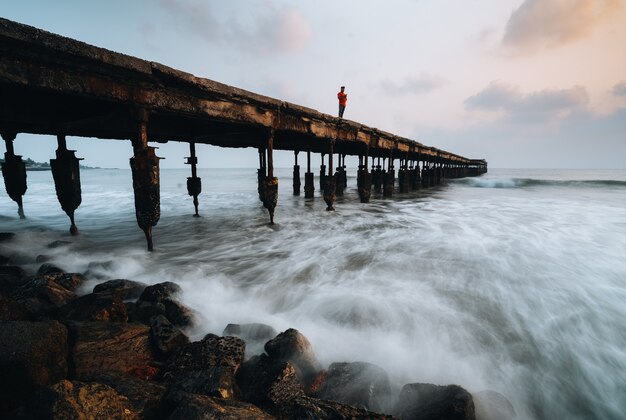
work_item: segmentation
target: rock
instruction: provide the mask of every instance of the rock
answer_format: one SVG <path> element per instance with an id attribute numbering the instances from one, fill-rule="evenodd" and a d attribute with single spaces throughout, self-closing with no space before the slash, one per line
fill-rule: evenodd
<path id="1" fill-rule="evenodd" d="M 47 244 L 47 248 L 54 249 L 54 248 L 58 248 L 64 246 L 71 245 L 71 242 L 63 240 L 57 240 Z"/>
<path id="2" fill-rule="evenodd" d="M 109 274 L 114 265 L 112 261 L 93 261 L 89 263 L 86 270 L 84 274 L 87 277 L 92 279 L 103 280 L 109 278 Z"/>
<path id="3" fill-rule="evenodd" d="M 68 302 L 76 298 L 76 294 L 72 291 L 55 282 L 53 276 L 46 276 L 42 277 L 35 277 L 15 290 L 12 295 L 19 303 L 31 299 L 35 299 L 40 301 L 41 310 L 45 312 L 50 312 L 64 305 Z M 36 302 L 31 301 L 32 305 L 37 306 Z"/>
<path id="4" fill-rule="evenodd" d="M 381 420 L 394 419 L 395 417 L 388 415 L 373 412 L 332 401 L 326 401 L 308 397 L 296 397 L 280 407 L 277 413 L 279 418 L 298 420 L 303 419 L 328 420 L 358 419 Z"/>
<path id="5" fill-rule="evenodd" d="M 402 389 L 397 403 L 393 412 L 401 419 L 424 420 L 476 420 L 474 404 L 470 393 L 458 385 L 439 386 L 431 384 L 414 383 L 405 385 Z"/>
<path id="6" fill-rule="evenodd" d="M 62 307 L 59 311 L 59 317 L 66 320 L 83 321 L 98 321 L 121 322 L 126 322 L 128 318 L 125 305 L 120 296 L 114 295 L 89 294 L 73 300 Z"/>
<path id="7" fill-rule="evenodd" d="M 237 383 L 242 393 L 244 400 L 268 409 L 273 410 L 294 398 L 304 396 L 304 392 L 296 374 L 295 368 L 289 362 L 271 359 L 267 355 L 263 354 L 262 355 L 253 357 L 243 364 L 237 376 Z"/>
<path id="8" fill-rule="evenodd" d="M 53 281 L 63 287 L 70 291 L 74 291 L 86 281 L 86 278 L 82 274 L 78 273 L 57 273 L 59 272 L 45 275 L 43 277 L 50 281 Z"/>
<path id="9" fill-rule="evenodd" d="M 253 405 L 233 400 L 226 400 L 214 398 L 208 396 L 188 394 L 181 401 L 168 418 L 170 420 L 209 419 L 232 420 L 270 420 L 275 418 Z"/>
<path id="10" fill-rule="evenodd" d="M 389 401 L 391 392 L 388 374 L 381 368 L 373 364 L 362 362 L 331 364 L 328 370 L 325 382 L 319 394 L 319 398 L 347 404 L 379 412 L 385 412 L 389 410 Z"/>
<path id="11" fill-rule="evenodd" d="M 138 303 L 143 302 L 150 302 L 157 303 L 169 298 L 178 293 L 182 290 L 178 284 L 171 282 L 163 282 L 145 288 L 138 301 Z"/>
<path id="12" fill-rule="evenodd" d="M 237 386 L 236 381 L 231 369 L 227 367 L 219 366 L 201 370 L 187 371 L 179 371 L 176 373 L 169 373 L 165 375 L 165 379 L 171 384 L 168 393 L 168 402 L 173 403 L 178 403 L 187 394 L 196 394 L 209 396 L 224 399 L 229 399 L 234 398 L 239 395 L 239 390 Z"/>
<path id="13" fill-rule="evenodd" d="M 35 258 L 35 262 L 38 263 L 44 263 L 49 261 L 52 260 L 52 256 L 46 255 L 42 255 L 40 254 Z"/>
<path id="14" fill-rule="evenodd" d="M 221 335 L 226 336 L 235 336 L 241 338 L 246 344 L 246 356 L 250 356 L 263 353 L 265 343 L 275 337 L 278 333 L 274 328 L 266 324 L 254 323 L 247 324 L 228 324 Z"/>
<path id="15" fill-rule="evenodd" d="M 182 327 L 189 327 L 193 325 L 195 317 L 193 311 L 181 304 L 176 301 L 169 299 L 163 299 L 160 303 L 164 305 L 165 309 L 165 315 L 174 325 Z"/>
<path id="16" fill-rule="evenodd" d="M 201 370 L 210 367 L 216 367 L 220 366 L 227 367 L 235 374 L 236 374 L 244 360 L 245 344 L 241 339 L 234 337 L 219 337 L 209 333 L 204 339 L 189 344 L 173 354 L 167 361 L 168 370 L 172 372 L 182 371 Z"/>
<path id="17" fill-rule="evenodd" d="M 156 316 L 162 315 L 165 316 L 165 307 L 162 303 L 144 302 L 135 303 L 132 313 L 132 320 L 136 322 L 141 322 L 148 325 L 150 324 L 150 319 Z"/>
<path id="18" fill-rule="evenodd" d="M 165 385 L 155 381 L 137 379 L 121 374 L 110 373 L 95 377 L 96 382 L 107 385 L 114 389 L 117 393 L 127 398 L 132 409 L 141 419 L 148 420 L 155 420 L 163 418 L 164 404 L 164 399 L 167 389 Z"/>
<path id="19" fill-rule="evenodd" d="M 158 362 L 150 344 L 149 333 L 149 327 L 141 324 L 114 323 L 108 322 L 69 322 L 68 326 L 73 345 L 70 351 L 70 361 L 72 368 L 72 376 L 79 380 L 89 380 L 96 376 L 109 373 L 120 373 L 142 378 L 154 378 L 158 373 Z"/>
<path id="20" fill-rule="evenodd" d="M 3 255 L 0 255 L 0 265 L 5 266 L 14 264 L 11 258 L 7 257 Z"/>
<path id="21" fill-rule="evenodd" d="M 160 354 L 166 357 L 190 343 L 189 338 L 181 331 L 177 328 L 163 315 L 159 315 L 151 318 L 150 323 L 151 332 L 150 337 L 153 345 L 158 350 Z"/>
<path id="22" fill-rule="evenodd" d="M 37 419 L 117 419 L 121 420 L 138 419 L 138 415 L 134 412 L 127 398 L 117 393 L 113 388 L 102 384 L 63 380 L 40 393 L 24 407 L 17 411 L 13 418 L 23 420 Z"/>
<path id="23" fill-rule="evenodd" d="M 5 242 L 14 239 L 15 235 L 15 233 L 11 232 L 0 232 L 0 242 Z"/>
<path id="24" fill-rule="evenodd" d="M 15 289 L 25 284 L 29 280 L 26 276 L 26 274 L 22 268 L 15 266 L 0 266 L 0 291 L 4 291 L 8 293 L 12 292 Z"/>
<path id="25" fill-rule="evenodd" d="M 123 279 L 116 279 L 114 280 L 109 280 L 103 283 L 96 285 L 93 290 L 93 293 L 103 293 L 120 295 L 124 300 L 131 299 L 137 299 L 141 294 L 147 285 L 144 283 Z"/>
<path id="26" fill-rule="evenodd" d="M 19 303 L 13 299 L 7 296 L 0 292 L 0 320 L 5 321 L 21 321 L 31 320 L 31 314 L 24 305 Z"/>
<path id="27" fill-rule="evenodd" d="M 480 420 L 511 420 L 516 418 L 516 413 L 514 408 L 510 401 L 503 395 L 495 391 L 485 390 L 480 392 L 473 394 L 473 399 L 475 407 L 476 418 Z"/>
<path id="28" fill-rule="evenodd" d="M 39 276 L 43 276 L 56 273 L 65 273 L 65 271 L 57 266 L 47 263 L 45 263 L 41 265 L 37 271 L 36 275 Z"/>
<path id="29" fill-rule="evenodd" d="M 0 370 L 1 374 L 0 387 L 0 414 L 16 407 L 32 396 L 43 387 L 53 384 L 67 376 L 68 333 L 65 326 L 56 321 L 40 322 L 16 321 L 0 322 Z"/>
<path id="30" fill-rule="evenodd" d="M 310 343 L 307 338 L 295 329 L 288 329 L 269 341 L 265 345 L 265 350 L 270 357 L 277 360 L 288 361 L 293 365 L 302 384 L 306 386 L 312 381 L 321 369 L 321 366 L 317 360 Z"/>

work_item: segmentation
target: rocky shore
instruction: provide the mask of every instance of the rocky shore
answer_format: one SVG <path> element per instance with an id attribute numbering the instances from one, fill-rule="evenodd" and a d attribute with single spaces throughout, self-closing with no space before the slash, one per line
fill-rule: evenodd
<path id="1" fill-rule="evenodd" d="M 515 418 L 514 408 L 505 397 L 493 391 L 484 391 L 472 394 L 458 385 L 406 384 L 399 393 L 393 393 L 388 375 L 382 368 L 366 362 L 344 361 L 322 367 L 308 339 L 295 328 L 279 332 L 264 324 L 228 324 L 220 336 L 209 334 L 193 343 L 184 331 L 194 325 L 197 315 L 176 298 L 181 288 L 171 281 L 149 285 L 126 279 L 114 279 L 98 283 L 90 293 L 79 295 L 88 279 L 84 274 L 66 272 L 40 256 L 37 261 L 42 263 L 34 274 L 14 264 L 10 252 L 0 259 L 0 418 L 23 419 L 374 419 L 441 419 L 486 420 Z M 0 232 L 0 242 L 10 245 L 15 235 Z"/>

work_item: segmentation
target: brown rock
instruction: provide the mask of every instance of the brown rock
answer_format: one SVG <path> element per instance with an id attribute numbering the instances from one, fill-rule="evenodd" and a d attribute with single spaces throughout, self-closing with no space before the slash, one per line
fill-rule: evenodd
<path id="1" fill-rule="evenodd" d="M 206 419 L 235 420 L 270 420 L 275 418 L 253 405 L 233 400 L 226 400 L 200 395 L 187 394 L 180 402 L 168 419 L 173 420 Z"/>
<path id="2" fill-rule="evenodd" d="M 425 420 L 476 420 L 474 404 L 470 393 L 458 385 L 439 386 L 431 384 L 414 383 L 405 385 L 402 389 L 397 403 L 394 412 L 400 419 Z"/>
<path id="3" fill-rule="evenodd" d="M 219 337 L 209 333 L 204 339 L 187 345 L 172 355 L 167 362 L 168 370 L 173 372 L 180 371 L 201 370 L 210 367 L 216 367 L 221 366 L 228 367 L 235 375 L 244 360 L 245 344 L 241 339 L 234 337 Z"/>
<path id="4" fill-rule="evenodd" d="M 298 397 L 291 400 L 287 403 L 281 406 L 277 414 L 278 418 L 296 420 L 303 419 L 330 420 L 367 419 L 370 420 L 390 420 L 396 418 L 390 415 L 380 414 L 337 402 L 321 400 L 309 397 Z"/>
<path id="5" fill-rule="evenodd" d="M 114 294 L 118 295 L 123 299 L 137 299 L 141 294 L 147 285 L 144 283 L 123 279 L 115 279 L 106 281 L 95 286 L 92 293 Z"/>
<path id="6" fill-rule="evenodd" d="M 189 338 L 181 331 L 177 328 L 163 315 L 157 315 L 159 316 L 152 317 L 150 321 L 151 334 L 150 334 L 152 345 L 158 350 L 160 354 L 166 357 L 190 343 Z"/>
<path id="7" fill-rule="evenodd" d="M 278 333 L 274 328 L 268 325 L 259 323 L 251 323 L 247 324 L 228 324 L 221 335 L 226 336 L 235 336 L 241 338 L 246 343 L 246 356 L 248 357 L 263 353 L 265 343 L 275 337 Z"/>
<path id="8" fill-rule="evenodd" d="M 269 341 L 265 345 L 265 350 L 271 359 L 286 361 L 290 362 L 294 367 L 300 380 L 305 386 L 312 381 L 321 369 L 321 366 L 317 359 L 307 338 L 295 329 L 288 329 Z"/>
<path id="9" fill-rule="evenodd" d="M 154 302 L 152 303 L 160 302 L 165 299 L 170 298 L 179 293 L 182 290 L 178 284 L 171 282 L 163 282 L 150 286 L 146 287 L 140 297 L 138 302 Z"/>
<path id="10" fill-rule="evenodd" d="M 193 394 L 204 395 L 218 398 L 227 399 L 236 398 L 239 394 L 239 390 L 236 384 L 235 378 L 231 370 L 227 367 L 220 366 L 194 371 L 179 371 L 175 373 L 168 373 L 164 378 L 171 384 L 168 393 L 168 401 L 178 403 L 187 394 Z"/>
<path id="11" fill-rule="evenodd" d="M 22 403 L 40 389 L 67 377 L 68 332 L 65 326 L 56 321 L 38 322 L 16 321 L 0 322 L 0 413 L 7 411 Z"/>
<path id="12" fill-rule="evenodd" d="M 80 380 L 88 380 L 98 375 L 114 372 L 143 377 L 152 377 L 155 373 L 155 366 L 159 366 L 150 344 L 149 334 L 150 328 L 141 324 L 101 322 L 70 322 L 68 324 L 71 339 L 74 344 L 70 351 L 70 360 L 73 367 L 73 376 Z"/>
<path id="13" fill-rule="evenodd" d="M 54 281 L 53 277 L 35 277 L 14 291 L 12 295 L 18 302 L 24 301 L 30 299 L 36 299 L 41 301 L 42 310 L 49 312 L 64 305 L 68 302 L 76 298 L 75 293 L 67 289 Z"/>
<path id="14" fill-rule="evenodd" d="M 172 323 L 174 325 L 181 327 L 189 327 L 193 325 L 195 317 L 193 311 L 180 303 L 174 300 L 170 299 L 163 299 L 160 303 L 164 305 L 165 309 L 165 315 Z"/>
<path id="15" fill-rule="evenodd" d="M 46 389 L 39 394 L 25 406 L 13 414 L 12 418 L 21 420 L 40 419 L 74 419 L 78 420 L 87 419 L 117 419 L 122 420 L 139 419 L 137 413 L 133 411 L 132 407 L 127 398 L 120 395 L 109 386 L 97 383 L 84 383 L 77 381 L 64 380 Z"/>
<path id="16" fill-rule="evenodd" d="M 125 305 L 120 296 L 113 295 L 89 294 L 73 300 L 64 306 L 59 311 L 59 317 L 67 320 L 84 321 L 97 321 L 120 322 L 126 322 L 128 318 Z"/>
<path id="17" fill-rule="evenodd" d="M 41 265 L 37 271 L 37 276 L 43 276 L 51 274 L 62 273 L 60 274 L 65 273 L 65 271 L 57 266 L 54 265 L 49 263 L 45 263 Z"/>
<path id="18" fill-rule="evenodd" d="M 31 314 L 24 305 L 19 303 L 13 299 L 0 292 L 0 321 L 24 321 L 31 320 Z"/>
<path id="19" fill-rule="evenodd" d="M 86 278 L 82 274 L 78 273 L 52 273 L 44 276 L 47 280 L 52 281 L 65 288 L 70 291 L 74 291 L 86 281 Z"/>

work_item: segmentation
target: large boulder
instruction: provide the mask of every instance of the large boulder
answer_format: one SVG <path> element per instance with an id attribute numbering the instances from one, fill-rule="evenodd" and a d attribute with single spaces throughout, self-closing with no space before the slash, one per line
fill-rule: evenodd
<path id="1" fill-rule="evenodd" d="M 234 337 L 219 337 L 210 333 L 206 337 L 199 341 L 188 344 L 173 354 L 167 361 L 167 367 L 169 372 L 200 370 L 208 368 L 221 366 L 229 368 L 235 375 L 244 360 L 245 344 L 241 339 Z"/>
<path id="2" fill-rule="evenodd" d="M 319 393 L 319 398 L 335 401 L 379 412 L 385 412 L 389 410 L 389 403 L 391 390 L 388 374 L 381 368 L 373 364 L 362 362 L 330 364 L 325 381 Z"/>
<path id="3" fill-rule="evenodd" d="M 176 327 L 163 315 L 158 315 L 150 319 L 151 341 L 154 346 L 162 356 L 166 357 L 179 350 L 190 343 L 189 339 L 181 330 Z"/>
<path id="4" fill-rule="evenodd" d="M 133 409 L 127 398 L 119 394 L 109 386 L 97 383 L 85 383 L 77 381 L 64 380 L 41 392 L 26 405 L 11 415 L 15 420 L 46 419 L 108 419 L 121 420 L 140 419 Z"/>
<path id="5" fill-rule="evenodd" d="M 184 327 L 188 327 L 193 325 L 195 317 L 193 311 L 175 300 L 174 296 L 180 292 L 181 288 L 176 283 L 170 282 L 165 282 L 149 286 L 144 289 L 139 298 L 133 313 L 133 319 L 140 322 L 149 323 L 152 316 L 162 315 L 166 316 L 175 326 Z"/>
<path id="6" fill-rule="evenodd" d="M 79 273 L 57 273 L 59 272 L 45 275 L 46 279 L 54 282 L 70 291 L 74 291 L 86 281 L 86 277 Z"/>
<path id="7" fill-rule="evenodd" d="M 460 386 L 456 385 L 439 386 L 431 384 L 415 383 L 405 385 L 402 389 L 397 403 L 393 412 L 401 419 L 422 420 L 476 420 L 474 403 L 471 394 Z"/>
<path id="8" fill-rule="evenodd" d="M 221 335 L 226 336 L 235 336 L 241 338 L 246 343 L 246 356 L 248 357 L 263 353 L 265 343 L 275 337 L 278 333 L 274 328 L 268 325 L 259 323 L 250 323 L 246 324 L 228 324 Z"/>
<path id="9" fill-rule="evenodd" d="M 14 291 L 11 295 L 18 301 L 23 302 L 30 301 L 31 305 L 39 304 L 43 312 L 53 312 L 70 301 L 76 298 L 76 294 L 60 284 L 56 282 L 54 276 L 38 276 L 30 280 Z"/>
<path id="10" fill-rule="evenodd" d="M 475 406 L 476 418 L 479 420 L 512 420 L 516 418 L 516 412 L 511 402 L 503 395 L 495 391 L 485 390 L 480 392 L 473 394 L 473 399 Z"/>
<path id="11" fill-rule="evenodd" d="M 297 397 L 284 404 L 278 409 L 276 413 L 279 418 L 297 420 L 304 419 L 327 420 L 348 420 L 357 419 L 380 420 L 390 420 L 395 418 L 389 415 L 376 413 L 360 408 L 332 401 L 321 400 L 309 397 Z"/>
<path id="12" fill-rule="evenodd" d="M 62 274 L 66 271 L 57 266 L 53 264 L 49 263 L 43 263 L 38 269 L 36 275 L 39 276 L 43 276 L 51 274 Z"/>
<path id="13" fill-rule="evenodd" d="M 254 405 L 232 400 L 225 400 L 202 395 L 187 394 L 180 402 L 168 418 L 170 420 L 209 419 L 232 420 L 270 420 L 275 418 Z"/>
<path id="14" fill-rule="evenodd" d="M 178 404 L 186 394 L 196 394 L 225 399 L 229 399 L 237 397 L 239 392 L 234 375 L 229 367 L 220 366 L 216 367 L 212 367 L 200 370 L 170 372 L 164 377 L 170 384 L 167 399 L 169 403 Z"/>
<path id="15" fill-rule="evenodd" d="M 36 322 L 18 321 L 0 322 L 0 413 L 5 412 L 24 402 L 43 387 L 50 385 L 66 377 L 68 372 L 67 362 L 68 348 L 68 333 L 65 326 L 56 321 Z"/>
<path id="16" fill-rule="evenodd" d="M 265 345 L 265 350 L 271 359 L 290 362 L 293 365 L 302 384 L 307 385 L 314 379 L 321 369 L 321 366 L 317 359 L 307 338 L 295 329 L 288 329 L 269 341 Z"/>
<path id="17" fill-rule="evenodd" d="M 271 359 L 267 355 L 263 354 L 258 356 L 254 356 L 243 364 L 237 376 L 237 382 L 244 399 L 249 402 L 271 410 L 276 410 L 280 406 L 297 397 L 304 396 L 304 392 L 300 383 L 297 377 L 295 368 L 289 362 Z"/>
<path id="18" fill-rule="evenodd" d="M 114 279 L 99 284 L 94 287 L 93 293 L 104 294 L 110 294 L 119 295 L 124 300 L 139 298 L 144 290 L 148 286 L 144 283 L 125 279 Z"/>
<path id="19" fill-rule="evenodd" d="M 19 303 L 12 298 L 0 292 L 0 321 L 20 321 L 32 320 L 32 316 L 28 310 L 24 305 Z"/>
<path id="20" fill-rule="evenodd" d="M 152 302 L 154 303 L 163 301 L 163 300 L 171 298 L 178 294 L 182 290 L 178 284 L 171 282 L 163 282 L 150 286 L 146 287 L 141 294 L 138 302 Z"/>
<path id="21" fill-rule="evenodd" d="M 64 319 L 68 320 L 83 321 L 98 321 L 121 322 L 126 322 L 128 317 L 125 305 L 120 296 L 114 295 L 90 294 L 73 300 L 62 307 L 59 311 L 59 316 Z"/>
<path id="22" fill-rule="evenodd" d="M 141 324 L 101 322 L 69 322 L 68 325 L 73 345 L 70 351 L 70 360 L 73 367 L 73 377 L 79 380 L 89 380 L 99 375 L 116 372 L 142 378 L 154 378 L 158 372 L 156 368 L 159 364 L 155 353 L 153 352 L 149 337 L 150 331 L 149 327 Z"/>

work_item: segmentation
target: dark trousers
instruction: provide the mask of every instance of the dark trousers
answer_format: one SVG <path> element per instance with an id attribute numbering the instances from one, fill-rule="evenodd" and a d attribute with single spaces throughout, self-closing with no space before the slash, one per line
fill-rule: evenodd
<path id="1" fill-rule="evenodd" d="M 344 105 L 339 104 L 339 118 L 343 118 L 343 116 L 346 106 Z"/>

